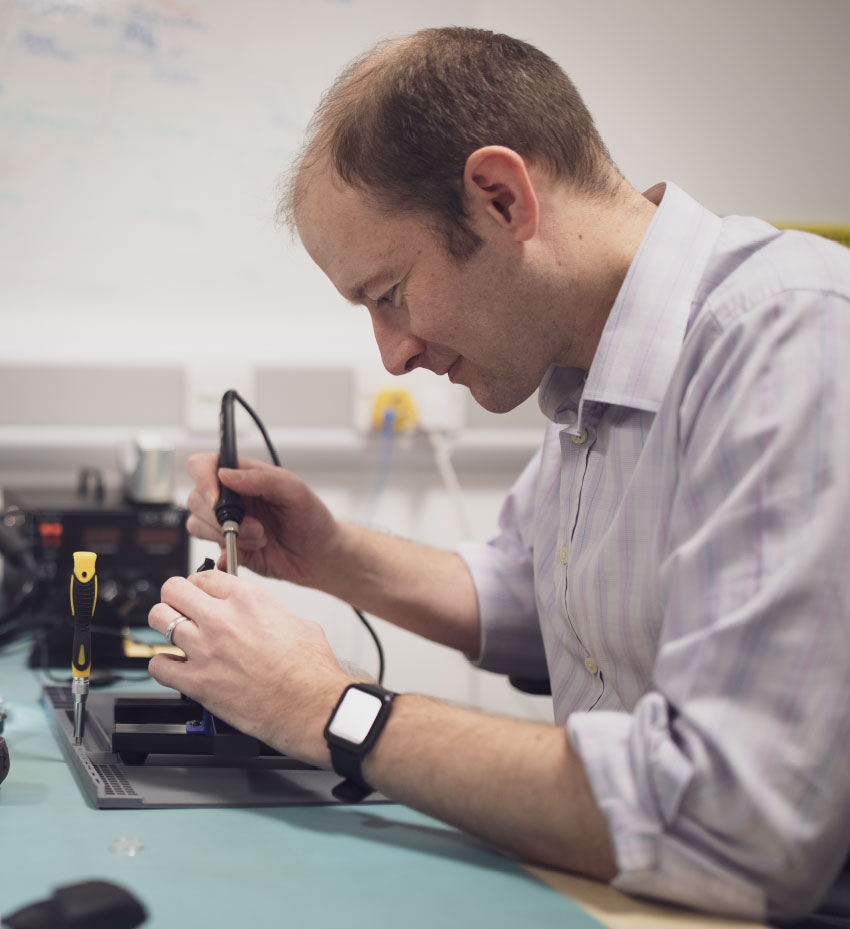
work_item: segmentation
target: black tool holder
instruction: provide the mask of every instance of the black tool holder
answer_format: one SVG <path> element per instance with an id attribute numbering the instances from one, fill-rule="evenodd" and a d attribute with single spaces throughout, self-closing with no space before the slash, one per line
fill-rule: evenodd
<path id="1" fill-rule="evenodd" d="M 282 757 L 279 752 L 257 739 L 241 732 L 209 713 L 194 701 L 182 698 L 132 696 L 124 698 L 116 698 L 114 704 L 114 722 L 111 740 L 112 752 L 120 756 L 123 763 L 129 765 L 140 765 L 145 763 L 149 755 L 164 756 L 206 756 L 223 764 L 264 757 Z"/>

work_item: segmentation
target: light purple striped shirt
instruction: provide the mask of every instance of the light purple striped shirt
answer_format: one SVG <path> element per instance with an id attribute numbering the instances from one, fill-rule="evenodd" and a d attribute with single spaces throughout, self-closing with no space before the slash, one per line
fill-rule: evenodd
<path id="1" fill-rule="evenodd" d="M 756 219 L 714 216 L 670 183 L 647 193 L 659 206 L 613 307 L 586 380 L 577 369 L 551 368 L 540 388 L 540 407 L 551 421 L 542 446 L 505 501 L 497 539 L 459 547 L 477 583 L 483 630 L 480 666 L 503 673 L 552 679 L 555 719 L 566 726 L 609 824 L 619 868 L 616 887 L 713 911 L 757 918 L 801 915 L 815 908 L 848 854 L 850 830 L 850 251 L 815 236 L 779 231 Z"/>

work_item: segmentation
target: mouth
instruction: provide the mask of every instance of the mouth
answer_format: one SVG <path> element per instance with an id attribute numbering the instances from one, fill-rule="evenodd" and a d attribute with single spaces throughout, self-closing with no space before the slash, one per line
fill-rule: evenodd
<path id="1" fill-rule="evenodd" d="M 448 369 L 446 373 L 449 379 L 452 383 L 456 383 L 456 377 L 458 376 L 460 364 L 463 360 L 463 356 L 458 356 L 456 359 Z"/>

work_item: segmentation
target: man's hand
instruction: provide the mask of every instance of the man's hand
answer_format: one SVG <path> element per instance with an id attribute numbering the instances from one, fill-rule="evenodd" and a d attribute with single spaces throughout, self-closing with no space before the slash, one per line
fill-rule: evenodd
<path id="1" fill-rule="evenodd" d="M 563 727 L 500 719 L 409 693 L 396 698 L 387 726 L 363 767 L 367 781 L 387 796 L 468 830 L 529 860 L 608 879 L 617 871 L 607 824 L 590 791 L 580 759 L 573 753 Z M 320 626 L 297 617 L 257 583 L 219 571 L 207 571 L 184 578 L 170 578 L 162 588 L 163 601 L 150 609 L 150 626 L 162 633 L 179 614 L 191 619 L 176 626 L 173 642 L 187 653 L 185 661 L 163 654 L 155 656 L 148 667 L 156 681 L 186 694 L 241 731 L 254 736 L 286 754 L 321 767 L 330 768 L 330 754 L 324 739 L 324 726 L 345 687 L 356 680 L 345 673 L 333 655 Z"/>
<path id="2" fill-rule="evenodd" d="M 223 536 L 213 510 L 220 482 L 238 492 L 247 511 L 237 539 L 240 564 L 256 573 L 319 589 L 411 631 L 474 656 L 481 647 L 477 597 L 470 573 L 459 555 L 372 532 L 337 520 L 305 483 L 287 470 L 251 459 L 239 459 L 239 470 L 218 469 L 215 454 L 201 454 L 190 457 L 186 468 L 195 485 L 187 500 L 191 511 L 186 527 L 194 536 L 223 544 Z"/>
<path id="3" fill-rule="evenodd" d="M 322 587 L 322 572 L 327 571 L 334 549 L 338 546 L 339 524 L 324 504 L 305 484 L 289 471 L 256 460 L 239 458 L 239 469 L 217 469 L 217 455 L 208 453 L 191 456 L 186 468 L 195 485 L 188 498 L 190 513 L 186 526 L 192 535 L 223 544 L 223 536 L 213 510 L 219 491 L 219 481 L 239 493 L 247 511 L 238 536 L 239 563 L 258 574 L 308 586 Z"/>
<path id="4" fill-rule="evenodd" d="M 184 693 L 241 731 L 258 738 L 282 752 L 319 766 L 330 767 L 330 756 L 322 734 L 324 726 L 345 686 L 354 680 L 341 669 L 319 625 L 295 616 L 268 591 L 257 583 L 219 571 L 207 571 L 185 578 L 173 577 L 162 586 L 162 602 L 153 606 L 148 617 L 151 627 L 163 634 L 171 621 L 182 614 L 192 621 L 180 623 L 174 631 L 174 643 L 186 653 L 185 661 L 161 653 L 149 662 L 150 673 L 159 683 Z"/>

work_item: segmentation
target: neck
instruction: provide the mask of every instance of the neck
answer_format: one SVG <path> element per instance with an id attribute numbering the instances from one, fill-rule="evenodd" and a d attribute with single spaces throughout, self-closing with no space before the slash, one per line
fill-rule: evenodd
<path id="1" fill-rule="evenodd" d="M 621 179 L 613 196 L 598 198 L 566 191 L 556 212 L 558 253 L 556 257 L 558 288 L 562 296 L 559 308 L 559 325 L 563 338 L 555 364 L 589 369 L 611 310 L 656 209 L 655 205 Z"/>

